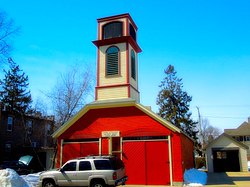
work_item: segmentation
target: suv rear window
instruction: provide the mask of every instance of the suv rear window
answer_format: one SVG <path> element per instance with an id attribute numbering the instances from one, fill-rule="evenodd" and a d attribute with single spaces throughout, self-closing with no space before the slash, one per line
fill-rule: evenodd
<path id="1" fill-rule="evenodd" d="M 122 168 L 124 168 L 124 163 L 122 162 L 123 161 L 118 158 L 112 158 L 111 161 L 111 163 L 114 169 L 116 170 Z"/>
<path id="2" fill-rule="evenodd" d="M 111 170 L 109 169 L 117 170 L 121 168 L 124 168 L 124 164 L 120 159 L 116 158 L 111 158 L 108 160 L 94 160 L 94 163 L 97 170 Z"/>
<path id="3" fill-rule="evenodd" d="M 108 170 L 113 169 L 113 168 L 109 160 L 94 160 L 94 163 L 97 170 Z"/>

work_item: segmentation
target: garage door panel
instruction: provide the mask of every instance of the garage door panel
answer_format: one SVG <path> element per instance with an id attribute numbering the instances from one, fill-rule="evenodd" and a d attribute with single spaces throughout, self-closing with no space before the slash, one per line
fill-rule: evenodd
<path id="1" fill-rule="evenodd" d="M 99 146 L 98 142 L 83 142 L 85 143 L 79 142 L 75 142 L 77 143 L 68 143 L 63 145 L 63 164 L 68 161 L 68 160 L 73 159 L 90 155 L 99 155 Z"/>
<path id="2" fill-rule="evenodd" d="M 79 157 L 80 157 L 80 144 L 75 144 L 72 143 L 68 144 L 64 144 L 63 147 L 63 164 L 69 160 L 72 159 Z"/>
<path id="3" fill-rule="evenodd" d="M 81 149 L 80 153 L 80 157 L 83 157 L 91 155 L 99 155 L 99 143 L 97 142 L 90 142 L 88 143 L 81 143 L 80 145 Z"/>
<path id="4" fill-rule="evenodd" d="M 125 164 L 127 174 L 129 179 L 128 178 L 127 184 L 134 184 L 157 185 L 166 185 L 170 183 L 169 166 L 168 149 L 168 145 L 167 141 L 143 141 L 139 142 L 123 142 L 123 160 Z"/>
<path id="5" fill-rule="evenodd" d="M 127 176 L 128 174 L 128 180 L 126 184 L 146 184 L 145 165 L 145 143 L 143 142 L 124 142 L 123 145 L 123 160 L 125 165 Z"/>
<path id="6" fill-rule="evenodd" d="M 102 147 L 101 154 L 104 155 L 108 155 L 109 153 L 109 143 L 108 138 L 103 138 L 102 141 Z"/>
<path id="7" fill-rule="evenodd" d="M 165 185 L 170 183 L 169 165 L 168 150 L 168 144 L 165 140 L 161 142 L 146 142 L 146 150 L 147 170 L 147 185 Z"/>

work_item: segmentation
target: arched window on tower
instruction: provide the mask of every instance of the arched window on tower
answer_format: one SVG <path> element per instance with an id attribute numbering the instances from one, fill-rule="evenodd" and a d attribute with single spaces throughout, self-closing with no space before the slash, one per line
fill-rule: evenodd
<path id="1" fill-rule="evenodd" d="M 136 42 L 136 32 L 134 28 L 131 24 L 129 24 L 129 28 L 130 36 L 132 36 L 132 37 Z"/>
<path id="2" fill-rule="evenodd" d="M 106 52 L 106 74 L 107 76 L 114 75 L 118 75 L 119 73 L 119 48 L 114 46 L 110 47 L 109 47 Z"/>
<path id="3" fill-rule="evenodd" d="M 135 81 L 136 79 L 136 67 L 135 58 L 135 54 L 134 50 L 131 50 L 131 76 Z"/>
<path id="4" fill-rule="evenodd" d="M 122 26 L 122 22 L 110 22 L 112 23 L 108 23 L 103 26 L 103 34 L 102 38 L 105 39 L 113 38 L 117 37 L 121 37 L 122 35 L 122 30 L 123 32 Z"/>

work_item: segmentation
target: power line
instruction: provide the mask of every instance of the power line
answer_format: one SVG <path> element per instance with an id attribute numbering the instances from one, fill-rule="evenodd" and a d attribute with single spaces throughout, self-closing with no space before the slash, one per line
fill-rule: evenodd
<path id="1" fill-rule="evenodd" d="M 206 115 L 202 115 L 202 117 L 209 118 L 215 118 L 228 119 L 246 119 L 246 117 L 238 117 L 224 116 L 214 116 Z M 200 116 L 192 115 L 194 117 L 198 117 Z"/>
<path id="2" fill-rule="evenodd" d="M 246 104 L 242 105 L 199 105 L 200 108 L 227 108 L 242 107 L 249 107 L 250 109 L 250 104 Z M 191 108 L 195 108 L 197 107 L 193 107 Z"/>

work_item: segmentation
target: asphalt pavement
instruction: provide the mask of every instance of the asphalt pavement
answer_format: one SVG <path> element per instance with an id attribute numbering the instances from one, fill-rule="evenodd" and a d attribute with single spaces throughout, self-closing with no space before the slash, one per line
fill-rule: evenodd
<path id="1" fill-rule="evenodd" d="M 250 187 L 250 172 L 228 172 L 224 173 L 208 173 L 208 176 L 207 187 Z"/>
<path id="2" fill-rule="evenodd" d="M 228 172 L 224 173 L 208 173 L 208 176 L 207 185 L 204 186 L 207 187 L 250 187 L 250 172 Z M 126 185 L 123 187 L 169 187 L 171 186 L 167 186 L 147 185 Z"/>

